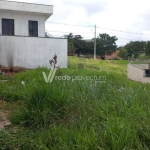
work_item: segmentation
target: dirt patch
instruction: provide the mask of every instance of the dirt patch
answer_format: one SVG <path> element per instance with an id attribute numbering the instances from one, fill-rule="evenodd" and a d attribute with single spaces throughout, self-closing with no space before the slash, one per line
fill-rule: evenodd
<path id="1" fill-rule="evenodd" d="M 7 102 L 3 100 L 0 100 L 0 130 L 6 127 L 11 125 L 11 123 L 9 119 L 11 114 L 15 109 L 16 111 L 16 108 L 18 108 L 20 104 L 20 102 Z"/>
<path id="2" fill-rule="evenodd" d="M 11 67 L 13 68 L 5 67 L 0 65 L 0 69 L 3 73 L 4 75 L 8 76 L 12 76 L 17 73 L 20 72 L 27 70 L 25 69 L 27 68 L 17 67 Z"/>
<path id="3" fill-rule="evenodd" d="M 6 126 L 10 125 L 11 124 L 8 118 L 9 118 L 10 108 L 8 107 L 10 107 L 7 102 L 6 102 L 2 100 L 0 100 L 0 130 L 4 128 Z"/>
<path id="4" fill-rule="evenodd" d="M 7 126 L 11 125 L 11 124 L 8 118 L 8 112 L 6 111 L 1 111 L 0 114 L 0 130 Z"/>

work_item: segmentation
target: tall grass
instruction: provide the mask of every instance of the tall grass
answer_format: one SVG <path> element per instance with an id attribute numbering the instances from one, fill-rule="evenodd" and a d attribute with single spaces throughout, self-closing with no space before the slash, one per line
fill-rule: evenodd
<path id="1" fill-rule="evenodd" d="M 93 80 L 78 80 L 74 81 L 70 80 L 55 80 L 51 83 L 45 83 L 42 73 L 44 71 L 49 74 L 49 70 L 41 68 L 18 74 L 14 78 L 12 83 L 7 83 L 4 88 L 9 90 L 9 84 L 15 89 L 17 89 L 18 97 L 14 98 L 15 92 L 10 94 L 6 92 L 6 99 L 10 97 L 14 100 L 20 100 L 21 104 L 18 109 L 14 110 L 11 119 L 14 126 L 19 125 L 21 129 L 11 135 L 10 130 L 2 131 L 1 138 L 5 137 L 6 135 L 10 136 L 9 141 L 10 145 L 8 145 L 8 141 L 3 140 L 3 145 L 6 145 L 4 149 L 13 148 L 23 149 L 31 147 L 31 149 L 48 149 L 59 150 L 57 149 L 66 150 L 74 149 L 95 150 L 108 150 L 137 149 L 141 150 L 146 149 L 150 149 L 150 131 L 149 127 L 150 121 L 150 104 L 149 91 L 150 85 L 131 81 L 126 78 L 125 74 L 126 70 L 126 66 L 125 62 L 119 63 L 114 61 L 113 64 L 117 69 L 116 73 L 108 71 L 95 69 L 91 70 L 92 68 L 86 69 L 87 66 L 101 63 L 98 61 L 91 61 L 86 64 L 84 69 L 77 69 L 78 63 L 81 60 L 81 62 L 87 60 L 73 58 L 74 59 L 70 60 L 71 69 L 61 69 L 57 71 L 56 75 L 78 76 L 106 76 L 106 83 L 97 83 Z M 19 147 L 18 142 L 19 142 L 18 135 L 26 141 Z M 102 61 L 102 65 L 98 65 L 95 67 L 107 68 L 107 62 Z M 19 134 L 22 127 L 24 130 L 24 135 Z M 25 86 L 21 85 L 21 80 L 25 81 Z M 32 137 L 28 143 L 28 137 Z M 12 139 L 16 142 L 12 144 Z M 27 131 L 31 131 L 31 134 Z"/>
<path id="2" fill-rule="evenodd" d="M 62 86 L 60 86 L 57 84 L 56 84 L 53 86 L 51 86 L 51 84 L 40 83 L 38 84 L 34 84 L 25 92 L 23 96 L 25 100 L 25 101 L 22 102 L 22 106 L 21 107 L 15 114 L 15 115 L 12 120 L 15 123 L 20 123 L 26 126 L 32 127 L 41 127 L 43 128 L 54 121 L 56 121 L 60 119 L 58 118 L 63 118 L 65 106 L 68 100 L 68 91 L 62 88 Z"/>

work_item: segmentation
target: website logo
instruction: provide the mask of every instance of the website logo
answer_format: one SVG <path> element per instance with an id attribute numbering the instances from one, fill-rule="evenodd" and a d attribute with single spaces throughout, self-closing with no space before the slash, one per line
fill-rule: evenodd
<path id="1" fill-rule="evenodd" d="M 46 83 L 51 83 L 53 81 L 57 68 L 52 68 L 50 71 L 50 72 L 47 77 L 45 72 L 42 72 L 44 79 Z"/>

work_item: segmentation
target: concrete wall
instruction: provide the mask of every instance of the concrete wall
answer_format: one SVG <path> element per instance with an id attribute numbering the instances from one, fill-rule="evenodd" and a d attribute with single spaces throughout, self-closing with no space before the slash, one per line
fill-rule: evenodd
<path id="1" fill-rule="evenodd" d="M 4 11 L 0 10 L 0 34 L 2 34 L 2 18 L 10 19 L 14 19 L 14 33 L 15 35 L 24 36 L 29 36 L 29 32 L 28 23 L 29 20 L 38 21 L 38 36 L 41 37 L 45 37 L 45 17 L 44 15 L 34 14 L 19 12 L 20 13 L 13 11 L 15 12 Z"/>
<path id="2" fill-rule="evenodd" d="M 0 10 L 6 10 L 10 12 L 10 13 L 14 11 L 19 12 L 17 13 L 23 12 L 32 13 L 36 14 L 34 13 L 42 14 L 46 16 L 46 20 L 47 19 L 53 14 L 53 6 L 51 5 L 44 5 L 29 3 L 20 2 L 10 1 L 0 0 Z"/>
<path id="3" fill-rule="evenodd" d="M 144 83 L 150 83 L 150 77 L 145 77 L 145 70 L 143 68 L 143 65 L 138 64 L 140 65 L 128 64 L 127 73 L 128 78 L 134 81 L 138 81 Z M 147 66 L 144 66 L 145 67 L 147 68 Z"/>
<path id="4" fill-rule="evenodd" d="M 45 67 L 50 68 L 49 59 L 50 61 L 53 57 L 55 53 L 56 53 L 58 57 L 58 61 L 57 65 L 58 65 L 63 68 L 66 68 L 67 66 L 67 39 L 60 39 L 48 38 L 28 37 L 7 36 L 6 36 L 0 36 L 0 65 L 8 67 L 18 66 L 20 67 L 24 67 L 32 69 L 39 67 Z"/>

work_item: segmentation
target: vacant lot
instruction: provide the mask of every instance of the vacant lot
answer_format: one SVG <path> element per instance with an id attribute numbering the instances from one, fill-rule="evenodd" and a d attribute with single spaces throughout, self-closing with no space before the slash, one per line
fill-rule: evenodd
<path id="1" fill-rule="evenodd" d="M 10 149 L 11 150 L 15 149 L 24 150 L 30 149 L 41 150 L 75 150 L 127 150 L 132 149 L 137 150 L 146 150 L 150 149 L 150 98 L 149 93 L 150 85 L 135 82 L 128 80 L 126 76 L 127 66 L 127 61 L 117 60 L 111 60 L 107 61 L 88 59 L 83 58 L 69 57 L 68 69 L 58 69 L 55 76 L 65 77 L 69 76 L 71 80 L 58 80 L 54 79 L 52 83 L 46 83 L 41 72 L 44 72 L 48 75 L 50 71 L 44 68 L 40 68 L 16 74 L 12 79 L 8 79 L 8 82 L 0 82 L 0 110 L 1 114 L 0 119 L 2 121 L 4 117 L 12 122 L 11 126 L 1 129 L 0 134 L 0 148 L 6 150 Z M 92 76 L 99 77 L 98 83 L 95 79 L 91 80 Z M 6 77 L 0 77 L 3 80 L 8 78 Z"/>

